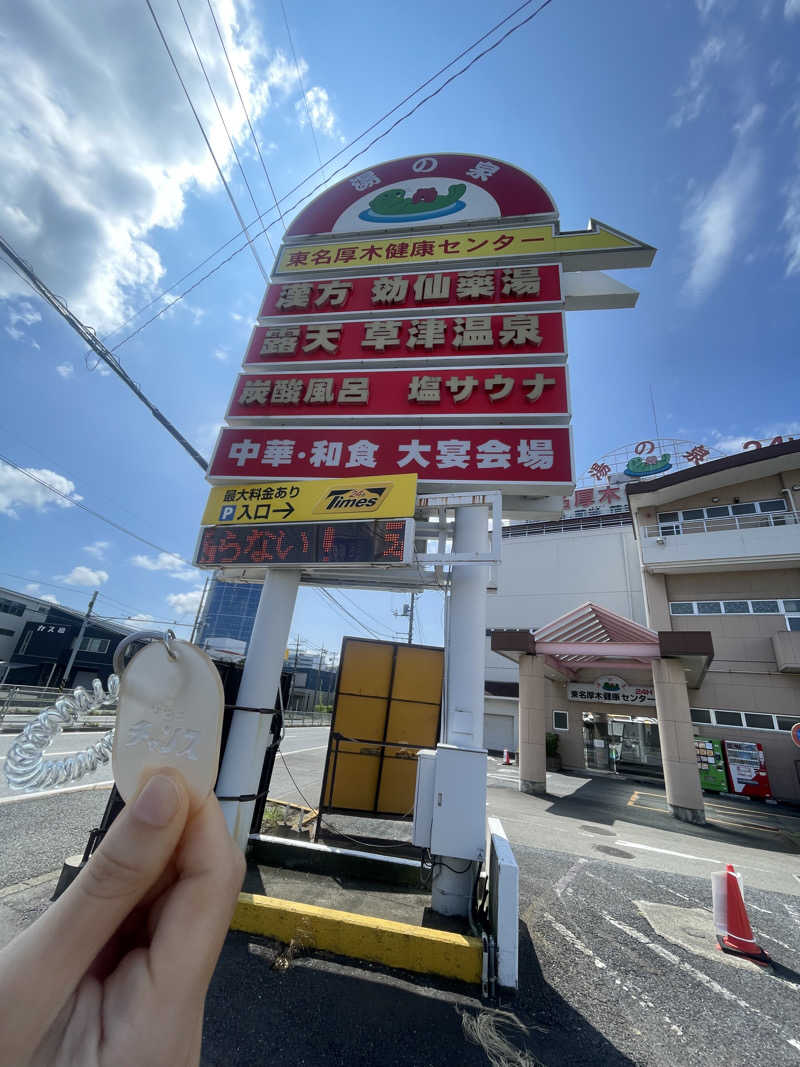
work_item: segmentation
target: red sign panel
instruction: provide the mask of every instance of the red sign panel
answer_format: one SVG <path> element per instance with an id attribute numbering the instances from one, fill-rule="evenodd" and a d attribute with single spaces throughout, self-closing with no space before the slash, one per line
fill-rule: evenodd
<path id="1" fill-rule="evenodd" d="M 286 231 L 287 236 L 385 229 L 395 226 L 410 227 L 428 221 L 443 225 L 463 220 L 500 218 L 536 214 L 556 214 L 556 207 L 548 191 L 529 174 L 503 161 L 483 156 L 442 153 L 435 156 L 411 156 L 382 163 L 348 177 L 327 189 L 299 212 Z"/>
<path id="2" fill-rule="evenodd" d="M 562 303 L 559 269 L 557 263 L 537 266 L 519 266 L 500 269 L 470 270 L 430 273 L 318 280 L 269 285 L 259 313 L 260 317 L 307 316 L 311 313 L 377 312 L 386 315 L 406 309 L 418 311 L 426 308 L 463 307 L 497 304 L 534 303 Z"/>
<path id="3" fill-rule="evenodd" d="M 227 414 L 228 419 L 248 419 L 261 423 L 264 417 L 283 418 L 290 416 L 336 416 L 362 419 L 381 416 L 451 416 L 568 415 L 566 369 L 562 366 L 494 366 L 460 370 L 426 367 L 423 374 L 410 370 L 371 370 L 360 374 L 307 372 L 288 375 L 240 375 Z"/>
<path id="4" fill-rule="evenodd" d="M 278 477 L 297 478 L 345 477 L 349 475 L 417 473 L 422 483 L 438 482 L 479 484 L 528 483 L 563 483 L 572 481 L 569 429 L 565 427 L 419 427 L 401 428 L 365 427 L 350 429 L 323 426 L 308 428 L 255 429 L 251 428 L 226 428 L 221 431 L 208 472 L 211 479 L 242 478 L 253 480 Z"/>
<path id="5" fill-rule="evenodd" d="M 562 312 L 551 312 L 542 314 L 478 315 L 454 318 L 376 319 L 365 322 L 321 322 L 255 327 L 244 360 L 245 365 L 264 363 L 353 360 L 377 358 L 448 358 L 492 354 L 511 356 L 534 354 L 554 355 L 566 352 Z"/>

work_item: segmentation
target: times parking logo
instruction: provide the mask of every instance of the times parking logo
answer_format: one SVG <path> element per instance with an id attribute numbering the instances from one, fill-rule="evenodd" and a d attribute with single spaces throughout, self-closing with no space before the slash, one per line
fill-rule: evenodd
<path id="1" fill-rule="evenodd" d="M 313 509 L 313 514 L 368 514 L 377 510 L 385 499 L 390 488 L 388 483 L 365 487 L 336 488 L 328 491 Z"/>

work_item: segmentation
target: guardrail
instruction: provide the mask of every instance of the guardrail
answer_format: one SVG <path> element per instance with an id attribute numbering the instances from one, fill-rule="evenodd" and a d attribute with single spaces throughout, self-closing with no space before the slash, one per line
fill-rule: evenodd
<path id="1" fill-rule="evenodd" d="M 572 519 L 545 521 L 535 523 L 506 526 L 502 531 L 502 538 L 509 539 L 523 537 L 538 536 L 555 533 L 564 533 L 588 530 L 594 530 L 607 527 L 619 527 L 632 525 L 632 515 L 628 512 L 617 515 L 600 516 L 578 520 Z"/>
<path id="2" fill-rule="evenodd" d="M 330 726 L 332 716 L 328 713 L 305 712 L 287 710 L 283 712 L 284 726 Z"/>
<path id="3" fill-rule="evenodd" d="M 643 536 L 654 538 L 661 538 L 701 533 L 714 533 L 729 530 L 744 530 L 792 525 L 800 524 L 800 511 L 783 511 L 697 519 L 668 521 L 642 527 Z"/>

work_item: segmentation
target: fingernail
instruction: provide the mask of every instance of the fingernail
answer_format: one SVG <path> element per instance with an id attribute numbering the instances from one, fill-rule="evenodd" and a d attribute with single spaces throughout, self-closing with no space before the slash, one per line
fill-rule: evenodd
<path id="1" fill-rule="evenodd" d="M 155 774 L 149 780 L 134 802 L 132 812 L 135 818 L 154 827 L 162 828 L 168 825 L 175 816 L 179 808 L 181 800 L 178 789 L 172 779 L 162 774 Z"/>

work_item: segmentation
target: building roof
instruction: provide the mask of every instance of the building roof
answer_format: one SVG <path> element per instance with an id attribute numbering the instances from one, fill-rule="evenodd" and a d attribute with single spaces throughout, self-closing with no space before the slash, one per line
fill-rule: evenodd
<path id="1" fill-rule="evenodd" d="M 752 480 L 800 465 L 800 439 L 750 450 L 638 482 L 629 482 L 624 485 L 632 508 L 642 507 L 646 502 L 658 504 L 723 485 Z M 635 498 L 653 495 L 652 501 Z"/>

